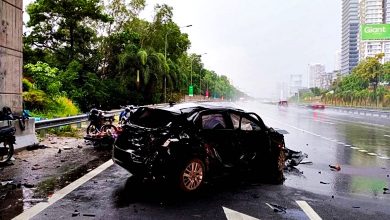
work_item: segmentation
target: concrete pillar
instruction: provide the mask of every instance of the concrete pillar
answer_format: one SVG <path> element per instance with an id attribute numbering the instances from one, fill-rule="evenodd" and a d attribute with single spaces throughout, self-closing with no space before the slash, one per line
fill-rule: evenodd
<path id="1" fill-rule="evenodd" d="M 4 106 L 10 107 L 12 111 L 20 113 L 22 110 L 22 67 L 23 63 L 22 42 L 22 27 L 23 21 L 22 14 L 23 0 L 0 0 L 0 109 Z"/>

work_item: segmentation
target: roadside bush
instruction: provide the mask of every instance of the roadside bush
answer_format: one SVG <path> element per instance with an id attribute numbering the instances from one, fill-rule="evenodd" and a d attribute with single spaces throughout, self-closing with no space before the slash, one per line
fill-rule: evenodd
<path id="1" fill-rule="evenodd" d="M 76 115 L 79 113 L 79 109 L 78 108 L 71 100 L 66 97 L 61 96 L 59 97 L 54 99 L 52 105 L 48 106 L 48 111 L 47 115 L 49 118 L 60 117 L 65 117 L 69 116 Z"/>
<path id="2" fill-rule="evenodd" d="M 22 84 L 23 92 L 27 92 L 33 89 L 34 87 L 33 83 L 31 83 L 28 79 L 24 78 L 22 80 Z"/>
<path id="3" fill-rule="evenodd" d="M 23 92 L 23 99 L 25 107 L 25 109 L 34 110 L 32 109 L 40 110 L 44 110 L 47 105 L 48 107 L 49 103 L 48 98 L 46 94 L 41 90 L 31 90 L 27 92 Z"/>

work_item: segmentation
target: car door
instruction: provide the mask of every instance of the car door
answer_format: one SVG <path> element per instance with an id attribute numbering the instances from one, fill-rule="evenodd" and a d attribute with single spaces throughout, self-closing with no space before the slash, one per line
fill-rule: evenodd
<path id="1" fill-rule="evenodd" d="M 215 150 L 214 154 L 216 158 L 213 158 L 226 167 L 232 166 L 236 156 L 238 152 L 235 152 L 236 148 L 233 147 L 232 142 L 234 132 L 233 131 L 230 119 L 229 119 L 226 111 L 207 111 L 201 113 L 199 119 L 199 123 L 198 123 L 201 128 L 201 137 L 207 147 L 211 147 Z"/>
<path id="2" fill-rule="evenodd" d="M 268 154 L 270 143 L 268 132 L 264 124 L 259 120 L 257 115 L 252 113 L 243 113 L 239 114 L 235 113 L 231 113 L 230 116 L 232 119 L 233 127 L 237 127 L 237 131 L 238 135 L 236 147 L 238 148 L 237 151 L 239 151 L 239 160 L 245 164 L 257 158 L 262 158 Z M 238 126 L 237 123 L 238 117 L 239 119 Z"/>

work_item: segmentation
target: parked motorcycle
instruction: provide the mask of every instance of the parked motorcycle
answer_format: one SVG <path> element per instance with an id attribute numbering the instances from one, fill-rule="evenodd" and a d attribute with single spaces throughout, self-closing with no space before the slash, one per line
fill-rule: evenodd
<path id="1" fill-rule="evenodd" d="M 114 115 L 112 114 L 106 114 L 102 111 L 94 108 L 95 109 L 91 109 L 88 119 L 90 123 L 87 128 L 87 132 L 86 130 L 87 135 L 92 134 L 96 134 L 102 131 L 110 130 L 111 129 L 115 129 L 116 131 L 116 127 L 111 123 L 114 121 Z"/>
<path id="2" fill-rule="evenodd" d="M 3 126 L 5 127 L 0 127 L 0 165 L 4 164 L 9 161 L 12 157 L 14 152 L 14 145 L 16 140 L 15 135 L 16 130 L 14 127 L 8 126 Z"/>

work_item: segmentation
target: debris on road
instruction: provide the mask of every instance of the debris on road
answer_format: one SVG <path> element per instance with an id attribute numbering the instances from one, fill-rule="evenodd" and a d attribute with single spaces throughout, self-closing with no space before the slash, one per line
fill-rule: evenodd
<path id="1" fill-rule="evenodd" d="M 12 184 L 13 182 L 13 180 L 9 180 L 5 181 L 1 181 L 1 186 L 5 186 L 9 184 Z"/>
<path id="2" fill-rule="evenodd" d="M 83 216 L 90 217 L 95 217 L 97 215 L 91 214 L 83 214 Z"/>
<path id="3" fill-rule="evenodd" d="M 287 148 L 285 149 L 286 165 L 288 167 L 296 166 L 300 164 L 301 164 L 303 159 L 308 157 L 309 156 L 305 153 L 300 152 L 302 151 L 295 151 Z"/>
<path id="4" fill-rule="evenodd" d="M 27 183 L 23 183 L 23 186 L 27 188 L 32 188 L 36 185 L 28 183 Z"/>
<path id="5" fill-rule="evenodd" d="M 80 215 L 80 212 L 77 210 L 76 210 L 72 213 L 72 217 L 76 217 Z"/>
<path id="6" fill-rule="evenodd" d="M 287 208 L 281 206 L 276 204 L 266 203 L 265 204 L 271 208 L 274 212 L 281 212 L 286 213 Z"/>
<path id="7" fill-rule="evenodd" d="M 301 161 L 300 164 L 307 164 L 311 165 L 314 163 L 311 161 Z"/>
<path id="8" fill-rule="evenodd" d="M 352 208 L 360 208 L 360 206 L 352 206 Z"/>
<path id="9" fill-rule="evenodd" d="M 327 182 L 320 181 L 321 184 L 329 184 L 331 183 Z"/>
<path id="10" fill-rule="evenodd" d="M 341 170 L 341 166 L 338 164 L 334 165 L 329 165 L 329 167 L 330 167 L 332 171 L 340 171 Z"/>
<path id="11" fill-rule="evenodd" d="M 39 149 L 41 149 L 50 148 L 46 145 L 38 144 L 32 144 L 34 145 L 30 145 L 26 147 L 26 150 L 31 151 Z"/>

